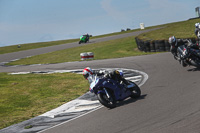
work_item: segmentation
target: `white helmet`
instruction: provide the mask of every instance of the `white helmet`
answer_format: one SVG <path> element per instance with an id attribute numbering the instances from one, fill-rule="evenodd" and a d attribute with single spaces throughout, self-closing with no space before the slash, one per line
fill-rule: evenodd
<path id="1" fill-rule="evenodd" d="M 83 74 L 84 78 L 88 80 L 88 76 L 89 77 L 93 75 L 93 71 L 90 67 L 86 67 L 83 71 Z"/>
<path id="2" fill-rule="evenodd" d="M 175 43 L 176 41 L 176 40 L 175 36 L 171 36 L 170 38 L 169 36 L 169 41 L 170 45 L 171 43 Z"/>
<path id="3" fill-rule="evenodd" d="M 198 28 L 200 28 L 200 23 L 195 23 L 195 27 Z"/>

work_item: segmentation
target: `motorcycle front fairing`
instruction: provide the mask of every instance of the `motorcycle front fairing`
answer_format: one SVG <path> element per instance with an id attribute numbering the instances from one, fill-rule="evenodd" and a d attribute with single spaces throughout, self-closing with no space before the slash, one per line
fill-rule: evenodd
<path id="1" fill-rule="evenodd" d="M 117 100 L 123 100 L 128 97 L 130 96 L 131 92 L 129 91 L 125 91 L 124 86 L 120 84 L 116 81 L 112 79 L 107 78 L 103 78 L 101 79 L 96 79 L 98 80 L 95 80 L 99 82 L 94 82 L 91 84 L 93 87 L 94 93 L 96 94 L 100 93 L 104 93 L 106 92 L 102 89 L 105 88 L 112 90 L 114 93 L 116 101 Z"/>
<path id="2" fill-rule="evenodd" d="M 180 55 L 182 59 L 185 54 L 184 52 L 188 49 L 184 46 L 186 45 L 182 45 L 178 47 L 177 51 Z"/>
<path id="3" fill-rule="evenodd" d="M 81 42 L 86 42 L 86 36 L 81 36 L 80 39 Z"/>
<path id="4" fill-rule="evenodd" d="M 96 79 L 95 81 L 91 83 L 91 87 L 92 87 L 95 94 L 101 93 L 105 93 L 105 90 L 104 92 L 103 88 L 107 88 L 113 91 L 116 99 L 120 94 L 120 88 L 118 86 L 116 81 L 111 79 L 105 78 L 98 79 L 100 78 Z"/>

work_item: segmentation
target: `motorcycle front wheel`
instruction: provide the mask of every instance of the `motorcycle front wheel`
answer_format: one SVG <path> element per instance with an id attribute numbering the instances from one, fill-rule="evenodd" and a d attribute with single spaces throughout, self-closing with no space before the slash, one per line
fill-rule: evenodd
<path id="1" fill-rule="evenodd" d="M 112 108 L 116 107 L 116 101 L 115 101 L 114 97 L 111 96 L 109 99 L 105 93 L 99 93 L 98 92 L 97 97 L 101 104 L 108 108 L 112 109 Z"/>
<path id="2" fill-rule="evenodd" d="M 188 65 L 184 62 L 186 61 L 181 60 L 181 64 L 184 68 L 185 67 Z"/>
<path id="3" fill-rule="evenodd" d="M 141 91 L 137 84 L 135 84 L 135 85 L 132 89 L 131 87 L 132 95 L 129 97 L 136 99 L 134 98 L 139 98 L 141 95 Z"/>

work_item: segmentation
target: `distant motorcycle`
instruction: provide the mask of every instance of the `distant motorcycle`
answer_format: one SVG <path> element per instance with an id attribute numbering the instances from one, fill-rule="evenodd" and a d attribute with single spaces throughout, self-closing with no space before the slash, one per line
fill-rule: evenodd
<path id="1" fill-rule="evenodd" d="M 98 96 L 97 97 L 101 104 L 108 108 L 112 108 L 116 107 L 116 102 L 118 101 L 122 101 L 129 97 L 134 98 L 139 98 L 141 94 L 141 91 L 139 87 L 134 82 L 130 81 L 128 81 L 129 85 L 128 85 L 125 90 L 125 85 L 114 80 L 109 78 L 101 78 L 95 77 L 95 80 L 91 83 L 90 88 L 93 89 L 94 93 Z M 121 71 L 120 74 L 123 74 Z"/>
<path id="2" fill-rule="evenodd" d="M 89 35 L 82 35 L 80 38 L 79 44 L 84 43 L 85 43 L 89 42 Z"/>
<path id="3" fill-rule="evenodd" d="M 179 61 L 183 67 L 185 67 L 189 65 L 190 65 L 200 68 L 200 49 L 195 49 L 189 46 L 183 45 L 181 46 L 179 46 L 177 50 L 177 54 Z M 188 41 L 189 43 L 193 43 L 189 40 Z"/>

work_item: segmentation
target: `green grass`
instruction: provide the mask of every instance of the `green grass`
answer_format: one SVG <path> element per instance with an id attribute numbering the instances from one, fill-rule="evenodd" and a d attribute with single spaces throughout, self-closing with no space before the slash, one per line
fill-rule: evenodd
<path id="1" fill-rule="evenodd" d="M 61 50 L 59 51 L 48 53 L 27 58 L 12 62 L 11 62 L 5 65 L 22 65 L 39 64 L 58 63 L 64 62 L 79 61 L 80 61 L 80 53 L 87 52 L 93 52 L 94 54 L 94 59 L 98 60 L 99 59 L 117 58 L 124 57 L 141 55 L 150 54 L 154 54 L 152 53 L 145 53 L 138 50 L 137 47 L 134 37 L 129 37 L 125 38 L 114 40 L 103 42 L 93 44 L 85 45 L 79 47 Z"/>
<path id="2" fill-rule="evenodd" d="M 32 43 L 24 44 L 20 44 L 21 48 L 18 48 L 18 45 L 14 45 L 2 47 L 0 47 L 0 54 L 3 54 L 8 53 L 21 51 L 30 49 L 34 49 L 38 48 L 51 46 L 63 44 L 69 43 L 76 42 L 78 43 L 79 39 L 71 39 L 67 40 L 62 40 L 56 41 L 44 42 Z M 128 33 L 140 30 L 141 29 L 133 29 L 135 30 L 131 30 L 122 32 L 117 32 L 101 35 L 92 37 L 89 39 L 92 39 L 104 37 L 115 35 L 126 33 Z"/>
<path id="3" fill-rule="evenodd" d="M 195 23 L 200 22 L 200 19 L 192 19 L 194 20 L 190 20 L 179 22 L 173 23 L 162 25 L 164 28 L 153 31 L 146 33 L 141 34 L 138 36 L 140 39 L 149 40 L 169 40 L 167 39 L 171 36 L 175 36 L 177 38 L 196 38 L 195 34 L 194 33 L 195 27 Z"/>
<path id="4" fill-rule="evenodd" d="M 15 124 L 31 118 L 37 116 L 57 107 L 67 102 L 80 96 L 88 91 L 89 86 L 87 81 L 81 75 L 69 73 L 58 74 L 36 74 L 14 75 L 10 75 L 6 73 L 0 73 L 0 129 L 4 128 L 13 124 Z"/>
<path id="5" fill-rule="evenodd" d="M 47 47 L 50 46 L 63 44 L 68 43 L 79 41 L 79 39 L 72 39 L 68 40 L 63 40 L 57 41 L 47 42 L 31 43 L 27 44 L 23 44 L 19 45 L 22 47 L 20 48 L 18 48 L 18 45 L 4 46 L 6 47 L 0 47 L 0 54 L 3 54 L 8 53 L 21 51 L 30 49 L 34 49 L 43 47 Z"/>

